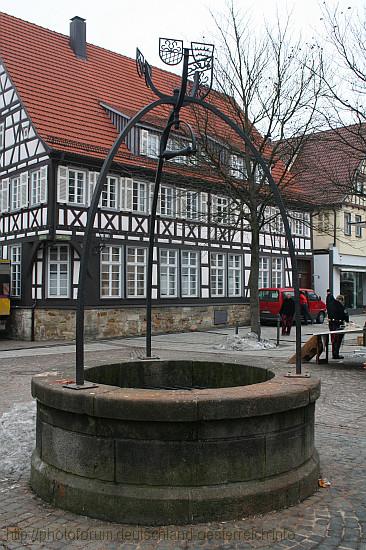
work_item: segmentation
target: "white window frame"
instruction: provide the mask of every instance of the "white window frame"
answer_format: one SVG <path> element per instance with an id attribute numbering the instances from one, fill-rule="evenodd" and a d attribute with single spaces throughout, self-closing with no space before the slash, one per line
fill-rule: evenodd
<path id="1" fill-rule="evenodd" d="M 49 247 L 47 251 L 47 294 L 48 298 L 53 298 L 57 299 L 62 298 L 70 298 L 70 247 L 65 244 L 56 244 Z M 61 266 L 66 265 L 67 284 L 67 288 L 65 293 L 61 293 Z M 55 265 L 57 269 L 56 270 L 56 294 L 51 294 L 51 265 Z M 67 250 L 67 260 L 60 260 L 60 253 L 61 249 Z M 51 259 L 51 250 L 56 248 L 57 252 L 57 260 Z"/>
<path id="2" fill-rule="evenodd" d="M 247 174 L 245 164 L 245 160 L 244 158 L 240 156 L 235 154 L 231 154 L 229 159 L 230 171 L 230 175 L 235 178 L 244 180 L 247 179 Z"/>
<path id="3" fill-rule="evenodd" d="M 11 290 L 11 296 L 16 297 L 21 297 L 21 245 L 14 245 L 10 246 L 11 274 L 11 284 L 10 286 Z"/>
<path id="4" fill-rule="evenodd" d="M 99 202 L 101 208 L 105 209 L 118 210 L 119 200 L 118 194 L 119 190 L 119 177 L 114 175 L 107 175 L 106 182 L 103 187 L 100 198 L 100 204 Z M 90 203 L 92 198 L 90 197 Z M 112 189 L 114 185 L 114 190 Z"/>
<path id="5" fill-rule="evenodd" d="M 356 223 L 355 224 L 355 237 L 360 238 L 362 238 L 362 225 L 358 225 L 359 222 L 362 222 L 362 216 L 360 215 L 355 215 L 355 222 L 358 222 Z"/>
<path id="6" fill-rule="evenodd" d="M 149 213 L 149 204 L 150 184 L 146 182 L 133 180 L 132 187 L 132 211 L 145 214 Z"/>
<path id="7" fill-rule="evenodd" d="M 199 293 L 199 256 L 198 252 L 182 250 L 181 253 L 181 294 L 182 298 L 194 297 L 198 297 Z"/>
<path id="8" fill-rule="evenodd" d="M 140 129 L 140 155 L 145 156 L 152 158 L 157 158 L 159 154 L 160 136 L 150 131 L 145 129 Z"/>
<path id="9" fill-rule="evenodd" d="M 242 254 L 228 254 L 228 297 L 238 297 L 242 296 Z"/>
<path id="10" fill-rule="evenodd" d="M 160 297 L 165 298 L 174 298 L 178 296 L 178 251 L 169 249 L 160 249 L 159 279 L 160 293 Z"/>
<path id="11" fill-rule="evenodd" d="M 177 196 L 176 189 L 172 187 L 168 186 L 162 185 L 160 189 L 159 197 L 160 209 L 160 215 L 171 218 L 177 216 Z"/>
<path id="12" fill-rule="evenodd" d="M 21 186 L 20 180 L 20 176 L 17 176 L 10 179 L 10 185 L 11 195 L 10 208 L 12 211 L 20 209 Z"/>
<path id="13" fill-rule="evenodd" d="M 258 284 L 259 288 L 270 288 L 270 258 L 265 256 L 259 258 L 259 279 Z"/>
<path id="14" fill-rule="evenodd" d="M 0 153 L 5 147 L 5 122 L 0 122 Z"/>
<path id="15" fill-rule="evenodd" d="M 72 168 L 67 168 L 67 201 L 69 204 L 86 206 L 87 202 L 87 179 L 85 171 Z M 74 198 L 75 200 L 71 200 L 70 195 L 71 195 L 70 190 L 70 176 L 72 172 L 75 176 L 74 177 L 75 184 L 74 182 Z M 81 187 L 78 186 L 79 182 L 79 178 L 80 174 L 82 176 Z M 81 189 L 81 193 L 79 193 L 79 189 Z"/>
<path id="16" fill-rule="evenodd" d="M 201 196 L 199 192 L 190 190 L 186 190 L 186 206 L 185 211 L 183 215 L 184 218 L 195 221 L 200 219 L 201 213 Z"/>
<path id="17" fill-rule="evenodd" d="M 304 228 L 304 223 L 303 214 L 298 212 L 293 212 L 292 215 L 293 216 L 292 223 L 292 231 L 294 235 L 299 236 L 304 236 L 305 233 Z"/>
<path id="18" fill-rule="evenodd" d="M 352 221 L 352 217 L 351 213 L 346 213 L 348 212 L 344 213 L 344 234 L 347 236 L 351 236 L 352 234 L 352 227 L 351 223 Z"/>
<path id="19" fill-rule="evenodd" d="M 147 249 L 143 247 L 137 247 L 128 246 L 126 249 L 126 293 L 128 298 L 146 298 L 146 275 L 147 253 Z M 143 293 L 138 293 L 139 283 L 139 277 L 141 276 L 141 272 L 143 276 Z M 143 262 L 139 261 L 139 256 L 138 251 L 143 251 Z M 133 293 L 130 292 L 129 284 L 131 279 L 133 283 Z M 131 254 L 134 256 L 134 259 L 129 261 L 130 251 L 135 251 Z M 132 273 L 132 280 L 130 276 Z"/>
<path id="20" fill-rule="evenodd" d="M 226 295 L 226 255 L 222 253 L 211 252 L 210 257 L 210 281 L 211 297 L 222 297 Z"/>
<path id="21" fill-rule="evenodd" d="M 271 286 L 277 288 L 281 288 L 283 285 L 283 262 L 282 258 L 273 257 L 271 263 Z"/>
<path id="22" fill-rule="evenodd" d="M 101 250 L 100 259 L 100 295 L 101 299 L 120 298 L 122 297 L 122 246 L 107 245 Z M 107 274 L 108 281 L 107 284 L 107 292 L 104 292 L 103 281 L 103 274 Z M 114 281 L 117 280 L 117 292 L 115 292 L 115 288 Z M 117 279 L 113 278 L 117 273 Z"/>
<path id="23" fill-rule="evenodd" d="M 47 202 L 47 172 L 48 168 L 46 164 L 39 169 L 31 171 L 29 175 L 29 205 L 33 206 Z"/>
<path id="24" fill-rule="evenodd" d="M 211 219 L 213 223 L 224 225 L 228 224 L 230 219 L 229 212 L 229 201 L 228 197 L 225 197 L 213 195 L 211 203 L 212 207 Z"/>

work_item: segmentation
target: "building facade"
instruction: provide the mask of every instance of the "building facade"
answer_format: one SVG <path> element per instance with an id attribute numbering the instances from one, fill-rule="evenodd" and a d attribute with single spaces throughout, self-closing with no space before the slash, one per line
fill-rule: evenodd
<path id="1" fill-rule="evenodd" d="M 152 98 L 136 75 L 133 60 L 85 43 L 85 56 L 80 58 L 67 37 L 0 13 L 2 33 L 0 39 L 0 244 L 1 258 L 11 258 L 12 334 L 18 338 L 65 339 L 74 337 L 79 264 L 88 209 L 102 163 L 113 141 L 135 111 Z M 204 329 L 219 324 L 245 323 L 249 321 L 248 290 L 251 231 L 238 214 L 239 208 L 220 189 L 220 182 L 200 168 L 198 161 L 178 157 L 167 164 L 160 191 L 153 266 L 153 331 L 158 332 Z M 89 259 L 85 336 L 96 338 L 144 334 L 145 328 L 146 273 L 150 206 L 162 118 L 155 117 L 144 121 L 132 130 L 116 157 L 101 196 L 95 224 L 94 248 Z M 290 263 L 282 224 L 276 209 L 268 208 L 268 223 L 261 234 L 260 287 L 291 285 Z M 293 212 L 293 231 L 296 249 L 308 275 L 311 271 L 311 244 L 308 214 Z M 156 69 L 157 78 L 172 88 L 177 77 Z M 73 18 L 71 25 L 86 24 L 79 18 Z M 173 136 L 171 145 L 181 140 L 181 136 Z"/>
<path id="2" fill-rule="evenodd" d="M 366 163 L 363 151 L 365 150 L 363 133 L 363 128 L 351 126 L 313 134 L 304 144 L 295 163 L 294 170 L 298 172 L 298 176 L 313 205 L 312 223 L 314 264 L 314 290 L 324 298 L 328 287 L 335 295 L 344 294 L 346 306 L 351 310 L 362 310 L 366 303 L 366 229 L 363 223 L 366 219 Z"/>

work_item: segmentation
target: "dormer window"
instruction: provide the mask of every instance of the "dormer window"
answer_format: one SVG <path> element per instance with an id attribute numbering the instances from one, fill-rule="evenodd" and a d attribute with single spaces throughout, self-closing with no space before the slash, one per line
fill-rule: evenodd
<path id="1" fill-rule="evenodd" d="M 231 154 L 230 157 L 230 175 L 233 177 L 240 179 L 247 179 L 247 174 L 245 165 L 244 158 L 239 156 L 235 154 Z"/>
<path id="2" fill-rule="evenodd" d="M 362 160 L 364 161 L 361 161 L 357 170 L 356 171 L 355 175 L 354 188 L 354 192 L 358 195 L 366 195 L 366 160 Z"/>
<path id="3" fill-rule="evenodd" d="M 146 156 L 152 158 L 157 158 L 159 154 L 159 148 L 160 140 L 159 135 L 150 131 L 145 129 L 141 129 L 140 134 L 140 155 Z"/>

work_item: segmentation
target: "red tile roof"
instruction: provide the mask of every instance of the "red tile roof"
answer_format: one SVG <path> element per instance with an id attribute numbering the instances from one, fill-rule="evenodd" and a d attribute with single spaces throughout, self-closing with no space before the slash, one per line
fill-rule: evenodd
<path id="1" fill-rule="evenodd" d="M 366 130 L 364 126 L 353 125 L 346 127 L 315 133 L 308 136 L 301 148 L 292 168 L 295 182 L 309 197 L 310 201 L 321 206 L 328 206 L 342 204 L 352 189 L 354 174 L 361 161 L 366 158 L 365 152 L 366 148 Z"/>
<path id="2" fill-rule="evenodd" d="M 40 137 L 52 149 L 104 160 L 118 133 L 100 102 L 112 105 L 124 114 L 131 115 L 156 98 L 137 74 L 134 60 L 91 44 L 87 44 L 87 61 L 77 58 L 69 45 L 69 37 L 0 12 L 0 56 Z M 180 76 L 153 67 L 153 81 L 160 90 L 170 95 L 173 89 L 180 85 Z M 156 163 L 150 159 L 133 156 L 123 143 L 115 160 L 142 167 L 153 168 Z M 164 120 L 171 107 L 161 105 L 150 116 L 158 122 Z M 166 169 L 172 173 L 181 172 L 195 176 L 197 171 L 181 165 L 177 168 L 170 163 Z M 207 99 L 227 111 L 222 96 L 212 91 Z M 216 135 L 229 136 L 227 127 L 216 118 L 214 124 Z M 283 164 L 278 162 L 273 171 L 274 178 L 279 179 L 283 172 Z M 185 107 L 184 119 L 195 126 L 193 113 Z M 231 134 L 230 139 L 239 149 L 242 143 L 237 136 Z M 206 168 L 206 180 L 218 181 L 213 172 L 209 173 Z M 294 191 L 297 198 L 303 195 L 301 188 Z"/>

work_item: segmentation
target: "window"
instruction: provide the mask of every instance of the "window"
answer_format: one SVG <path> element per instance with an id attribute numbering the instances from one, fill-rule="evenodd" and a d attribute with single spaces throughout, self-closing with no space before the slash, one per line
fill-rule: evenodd
<path id="1" fill-rule="evenodd" d="M 238 255 L 228 254 L 228 295 L 234 297 L 242 295 L 242 256 Z"/>
<path id="2" fill-rule="evenodd" d="M 140 154 L 148 157 L 157 158 L 159 153 L 159 146 L 160 140 L 159 135 L 155 134 L 150 131 L 141 128 L 140 135 Z"/>
<path id="3" fill-rule="evenodd" d="M 162 216 L 175 217 L 176 213 L 176 189 L 170 187 L 162 186 L 160 192 L 160 213 Z"/>
<path id="4" fill-rule="evenodd" d="M 5 178 L 7 179 L 0 180 L 0 213 L 8 211 L 9 207 L 9 178 Z"/>
<path id="5" fill-rule="evenodd" d="M 6 123 L 2 122 L 0 124 L 0 152 L 5 146 L 5 124 Z"/>
<path id="6" fill-rule="evenodd" d="M 183 216 L 191 220 L 198 220 L 200 217 L 200 193 L 192 191 L 187 191 L 186 196 L 186 211 Z"/>
<path id="7" fill-rule="evenodd" d="M 11 295 L 15 297 L 21 297 L 21 245 L 15 246 L 10 246 L 11 272 Z"/>
<path id="8" fill-rule="evenodd" d="M 54 245 L 49 248 L 48 255 L 48 296 L 56 298 L 69 298 L 69 278 L 70 268 L 69 249 L 68 245 Z"/>
<path id="9" fill-rule="evenodd" d="M 30 173 L 30 204 L 31 206 L 46 202 L 47 184 L 47 165 L 37 170 Z"/>
<path id="10" fill-rule="evenodd" d="M 177 283 L 178 267 L 177 260 L 178 256 L 177 251 L 171 250 L 160 250 L 160 297 L 177 297 Z"/>
<path id="11" fill-rule="evenodd" d="M 10 183 L 11 181 L 11 210 L 16 210 L 20 208 L 21 202 L 21 194 L 20 177 L 15 177 L 17 178 L 11 178 Z"/>
<path id="12" fill-rule="evenodd" d="M 112 176 L 107 176 L 106 182 L 103 187 L 100 199 L 100 204 L 102 208 L 106 208 L 117 209 L 117 196 L 118 184 L 119 180 L 118 177 Z"/>
<path id="13" fill-rule="evenodd" d="M 275 216 L 272 222 L 272 229 L 275 233 L 280 234 L 284 234 L 285 232 L 283 220 L 281 215 L 278 209 L 274 209 L 274 214 Z"/>
<path id="14" fill-rule="evenodd" d="M 263 257 L 259 259 L 259 288 L 267 288 L 270 286 L 269 267 L 269 258 Z"/>
<path id="15" fill-rule="evenodd" d="M 132 194 L 132 210 L 137 212 L 144 213 L 148 213 L 149 209 L 148 203 L 149 193 L 149 185 L 145 182 L 141 182 L 133 181 Z"/>
<path id="16" fill-rule="evenodd" d="M 127 297 L 138 297 L 140 298 L 145 297 L 146 291 L 146 260 L 147 252 L 146 248 L 141 248 L 127 247 Z"/>
<path id="17" fill-rule="evenodd" d="M 236 178 L 241 179 L 247 179 L 247 174 L 245 166 L 244 158 L 234 154 L 230 155 L 230 175 Z"/>
<path id="18" fill-rule="evenodd" d="M 185 140 L 178 138 L 169 138 L 167 144 L 167 149 L 173 151 L 177 151 L 187 147 L 187 146 L 192 144 Z M 184 164 L 196 164 L 196 156 L 178 156 L 171 159 L 172 163 L 173 162 Z"/>
<path id="19" fill-rule="evenodd" d="M 181 290 L 182 297 L 193 297 L 198 296 L 198 252 L 182 251 L 181 256 L 181 283 L 182 287 Z"/>
<path id="20" fill-rule="evenodd" d="M 85 172 L 73 170 L 68 169 L 68 202 L 75 204 L 86 204 L 86 176 Z"/>
<path id="21" fill-rule="evenodd" d="M 229 208 L 228 199 L 225 197 L 212 196 L 212 220 L 214 223 L 225 224 L 229 223 Z"/>
<path id="22" fill-rule="evenodd" d="M 330 224 L 329 213 L 327 212 L 320 212 L 318 216 L 318 228 L 320 232 L 324 233 L 328 233 L 330 230 Z"/>
<path id="23" fill-rule="evenodd" d="M 349 213 L 345 213 L 344 216 L 344 234 L 349 236 L 352 234 L 351 223 L 351 214 Z"/>
<path id="24" fill-rule="evenodd" d="M 292 230 L 293 234 L 299 236 L 303 236 L 304 234 L 304 227 L 303 216 L 302 214 L 298 212 L 294 212 L 293 214 L 292 225 Z"/>
<path id="25" fill-rule="evenodd" d="M 106 246 L 102 249 L 101 256 L 101 298 L 118 298 L 122 295 L 121 291 L 122 285 L 121 286 L 122 254 L 122 250 L 120 246 Z"/>
<path id="26" fill-rule="evenodd" d="M 211 268 L 210 272 L 211 280 L 211 296 L 215 297 L 225 296 L 225 255 L 221 253 L 211 253 Z"/>
<path id="27" fill-rule="evenodd" d="M 283 271 L 283 263 L 281 258 L 272 258 L 272 287 L 274 287 L 278 288 L 282 287 Z"/>
<path id="28" fill-rule="evenodd" d="M 362 221 L 361 215 L 355 215 L 355 223 L 356 221 L 355 228 L 355 236 L 359 238 L 363 237 L 362 236 L 362 225 L 359 225 L 363 222 Z"/>

